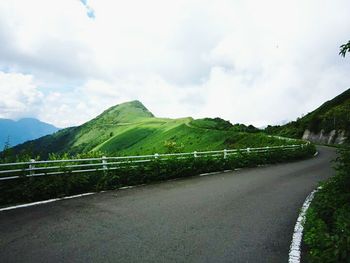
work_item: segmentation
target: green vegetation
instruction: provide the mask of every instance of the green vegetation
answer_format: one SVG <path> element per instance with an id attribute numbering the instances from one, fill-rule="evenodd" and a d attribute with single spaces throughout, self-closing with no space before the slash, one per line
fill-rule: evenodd
<path id="1" fill-rule="evenodd" d="M 212 118 L 206 118 L 202 119 L 192 120 L 190 123 L 191 126 L 204 129 L 222 130 L 226 130 L 226 131 L 232 128 L 234 126 L 228 121 L 226 121 L 222 119 L 218 118 L 210 119 Z"/>
<path id="2" fill-rule="evenodd" d="M 340 150 L 340 156 L 337 160 L 336 175 L 322 184 L 322 188 L 317 193 L 310 207 L 307 212 L 305 226 L 305 235 L 304 240 L 307 246 L 308 258 L 310 262 L 349 262 L 350 258 L 350 149 Z"/>
<path id="3" fill-rule="evenodd" d="M 346 133 L 346 135 L 350 134 L 350 89 L 347 90 L 333 99 L 326 102 L 318 108 L 305 116 L 296 120 L 285 125 L 279 126 L 269 126 L 265 129 L 266 133 L 271 134 L 287 137 L 294 138 L 301 138 L 305 130 L 307 129 L 315 133 L 319 132 L 323 129 L 327 133 L 333 130 L 344 130 Z"/>
<path id="4" fill-rule="evenodd" d="M 206 118 L 202 119 L 192 120 L 189 124 L 191 125 L 189 126 L 205 129 L 222 130 L 226 131 L 231 130 L 229 131 L 244 132 L 252 133 L 256 132 L 260 132 L 260 130 L 252 125 L 247 126 L 243 124 L 236 124 L 232 125 L 229 121 L 226 121 L 220 118 L 215 118 L 213 119 L 209 118 Z"/>
<path id="5" fill-rule="evenodd" d="M 180 151 L 184 152 L 228 149 L 287 144 L 287 142 L 277 138 L 267 136 L 253 126 L 247 126 L 240 124 L 233 125 L 229 122 L 218 118 L 212 119 L 208 118 L 196 120 L 189 117 L 178 119 L 156 118 L 138 101 L 132 101 L 112 107 L 101 114 L 94 119 L 80 126 L 61 130 L 52 135 L 46 136 L 36 140 L 30 141 L 12 148 L 11 152 L 14 160 L 16 155 L 25 155 L 46 160 L 50 153 L 63 154 L 67 153 L 70 157 L 81 153 L 100 152 L 108 156 L 139 155 Z M 2 152 L 2 160 L 6 156 Z M 12 156 L 7 154 L 8 158 Z"/>
<path id="6" fill-rule="evenodd" d="M 191 157 L 184 159 L 171 158 L 166 160 L 154 159 L 150 162 L 144 163 L 140 165 L 129 163 L 120 164 L 119 169 L 79 174 L 72 174 L 68 169 L 61 168 L 66 173 L 63 175 L 58 175 L 35 177 L 25 177 L 13 180 L 5 181 L 0 181 L 0 205 L 4 205 L 42 200 L 93 191 L 116 189 L 123 186 L 141 184 L 176 178 L 187 177 L 202 173 L 245 167 L 253 167 L 262 164 L 267 164 L 295 160 L 310 157 L 315 151 L 314 146 L 310 144 L 302 149 L 286 151 L 282 150 L 278 150 L 265 153 L 248 153 L 240 152 L 235 155 L 229 155 L 226 159 L 222 157 L 203 157 L 197 158 Z M 78 158 L 97 157 L 100 153 L 93 153 L 77 156 Z M 69 156 L 50 155 L 50 159 L 64 159 Z"/>
<path id="7" fill-rule="evenodd" d="M 61 130 L 52 135 L 46 136 L 11 148 L 7 146 L 1 154 L 0 162 L 7 162 L 27 161 L 32 158 L 38 160 L 47 160 L 109 156 L 148 155 L 146 154 L 204 151 L 254 147 L 299 144 L 303 141 L 290 141 L 272 136 L 268 136 L 252 126 L 247 126 L 240 124 L 233 125 L 229 122 L 218 118 L 213 119 L 209 118 L 195 120 L 189 117 L 178 119 L 156 118 L 138 101 L 132 101 L 115 106 L 107 110 L 92 120 L 80 126 Z M 157 160 L 138 166 L 129 163 L 122 165 L 116 170 L 101 171 L 84 174 L 74 174 L 61 164 L 59 168 L 65 175 L 60 175 L 36 177 L 22 177 L 15 180 L 5 181 L 0 181 L 0 204 L 6 204 L 33 201 L 104 189 L 115 189 L 122 186 L 138 184 L 198 174 L 204 172 L 216 171 L 302 158 L 310 155 L 314 150 L 313 146 L 309 146 L 300 151 L 279 151 L 267 154 L 239 154 L 226 159 L 200 158 Z M 19 172 L 13 175 L 23 175 Z M 71 161 L 71 165 L 78 164 Z"/>
<path id="8" fill-rule="evenodd" d="M 347 43 L 340 46 L 340 50 L 339 55 L 343 56 L 344 58 L 346 54 L 348 52 L 350 52 L 350 39 Z"/>

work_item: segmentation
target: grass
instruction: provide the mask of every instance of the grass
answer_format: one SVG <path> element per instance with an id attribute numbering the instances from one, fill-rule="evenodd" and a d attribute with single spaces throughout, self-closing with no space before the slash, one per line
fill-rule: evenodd
<path id="1" fill-rule="evenodd" d="M 257 133 L 253 133 L 237 132 L 230 129 L 226 130 L 206 129 L 191 126 L 185 121 L 173 123 L 172 120 L 157 127 L 144 124 L 127 130 L 122 133 L 115 136 L 104 144 L 94 149 L 105 153 L 108 155 L 124 155 L 166 153 L 170 151 L 165 142 L 173 142 L 179 147 L 178 151 L 187 152 L 196 151 L 219 150 L 225 149 L 254 147 L 279 145 L 284 144 L 289 144 L 293 143 L 271 137 L 267 137 L 265 134 Z"/>

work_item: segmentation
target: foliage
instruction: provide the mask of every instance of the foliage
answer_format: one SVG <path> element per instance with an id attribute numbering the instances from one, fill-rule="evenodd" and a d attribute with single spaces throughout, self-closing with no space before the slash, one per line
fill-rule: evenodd
<path id="1" fill-rule="evenodd" d="M 4 144 L 3 152 L 4 151 L 6 151 L 10 149 L 11 148 L 10 137 L 11 136 L 8 136 Z"/>
<path id="2" fill-rule="evenodd" d="M 167 149 L 167 153 L 179 153 L 183 151 L 184 147 L 184 145 L 182 144 L 178 144 L 174 141 L 166 141 L 165 140 L 164 145 Z"/>
<path id="3" fill-rule="evenodd" d="M 3 149 L 1 158 L 3 162 L 10 162 L 10 157 L 13 155 L 10 142 L 10 138 L 8 135 L 7 139 L 4 144 L 4 148 Z"/>
<path id="4" fill-rule="evenodd" d="M 344 44 L 340 46 L 340 50 L 339 55 L 343 56 L 344 58 L 347 52 L 350 52 L 350 41 L 349 39 L 348 43 Z"/>
<path id="5" fill-rule="evenodd" d="M 190 125 L 196 127 L 204 129 L 224 130 L 228 130 L 234 126 L 228 121 L 226 121 L 220 118 L 206 118 L 202 119 L 192 120 L 190 123 Z"/>
<path id="6" fill-rule="evenodd" d="M 261 132 L 261 130 L 252 125 L 249 125 L 247 126 L 243 124 L 237 124 L 239 123 L 235 124 L 234 124 L 231 130 L 233 130 L 239 132 L 243 132 L 252 133 Z"/>
<path id="7" fill-rule="evenodd" d="M 140 165 L 130 162 L 119 164 L 118 169 L 112 169 L 87 173 L 74 174 L 68 169 L 61 168 L 60 170 L 66 172 L 62 175 L 51 175 L 36 177 L 22 177 L 16 180 L 0 181 L 0 205 L 28 202 L 59 197 L 93 191 L 116 189 L 123 186 L 141 184 L 164 180 L 191 176 L 202 173 L 232 169 L 243 167 L 253 167 L 262 164 L 281 162 L 305 158 L 312 155 L 315 151 L 314 145 L 309 145 L 301 150 L 289 151 L 278 150 L 265 153 L 249 153 L 239 152 L 234 155 L 229 155 L 226 159 L 222 157 L 206 157 L 204 156 L 197 158 L 192 157 L 184 159 L 175 158 L 169 158 L 165 160 L 154 159 L 150 162 L 144 163 Z M 64 159 L 70 157 L 67 155 L 58 155 L 52 154 L 49 159 Z M 81 155 L 76 158 L 96 157 L 100 157 L 102 153 L 95 153 L 91 156 Z M 70 165 L 77 164 L 70 161 Z"/>
<path id="8" fill-rule="evenodd" d="M 317 193 L 306 215 L 305 230 L 305 235 L 304 240 L 307 245 L 308 255 L 309 262 L 350 262 L 350 149 L 341 149 L 340 156 L 337 160 L 336 175 L 322 184 L 322 188 Z"/>

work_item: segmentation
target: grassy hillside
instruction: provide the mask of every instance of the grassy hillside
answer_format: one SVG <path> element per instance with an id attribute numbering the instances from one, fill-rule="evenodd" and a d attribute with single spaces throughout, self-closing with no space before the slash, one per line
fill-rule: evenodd
<path id="1" fill-rule="evenodd" d="M 318 133 L 323 129 L 327 133 L 333 130 L 342 130 L 346 131 L 346 135 L 350 133 L 350 88 L 348 90 L 339 95 L 331 100 L 326 102 L 318 108 L 305 116 L 287 124 L 282 126 L 268 126 L 265 131 L 270 134 L 278 135 L 288 137 L 297 138 L 301 138 L 305 130 L 308 129 L 314 133 Z"/>
<path id="2" fill-rule="evenodd" d="M 99 152 L 106 155 L 132 155 L 190 151 L 219 150 L 232 148 L 249 147 L 281 144 L 281 140 L 261 134 L 253 127 L 241 125 L 234 125 L 219 118 L 211 119 L 207 118 L 196 120 L 189 117 L 178 119 L 155 118 L 139 101 L 131 101 L 110 108 L 92 120 L 80 126 L 64 129 L 54 134 L 31 141 L 12 148 L 12 155 L 19 154 L 27 154 L 31 156 L 38 156 L 42 159 L 46 159 L 50 153 L 75 155 L 90 152 Z"/>

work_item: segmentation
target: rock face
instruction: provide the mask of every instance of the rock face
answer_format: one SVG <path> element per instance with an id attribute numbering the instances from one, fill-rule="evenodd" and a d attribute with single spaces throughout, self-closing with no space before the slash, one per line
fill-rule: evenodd
<path id="1" fill-rule="evenodd" d="M 302 139 L 312 141 L 310 142 L 325 144 L 343 144 L 347 138 L 344 130 L 333 130 L 329 133 L 325 133 L 323 129 L 318 133 L 314 133 L 307 129 L 304 132 Z"/>

